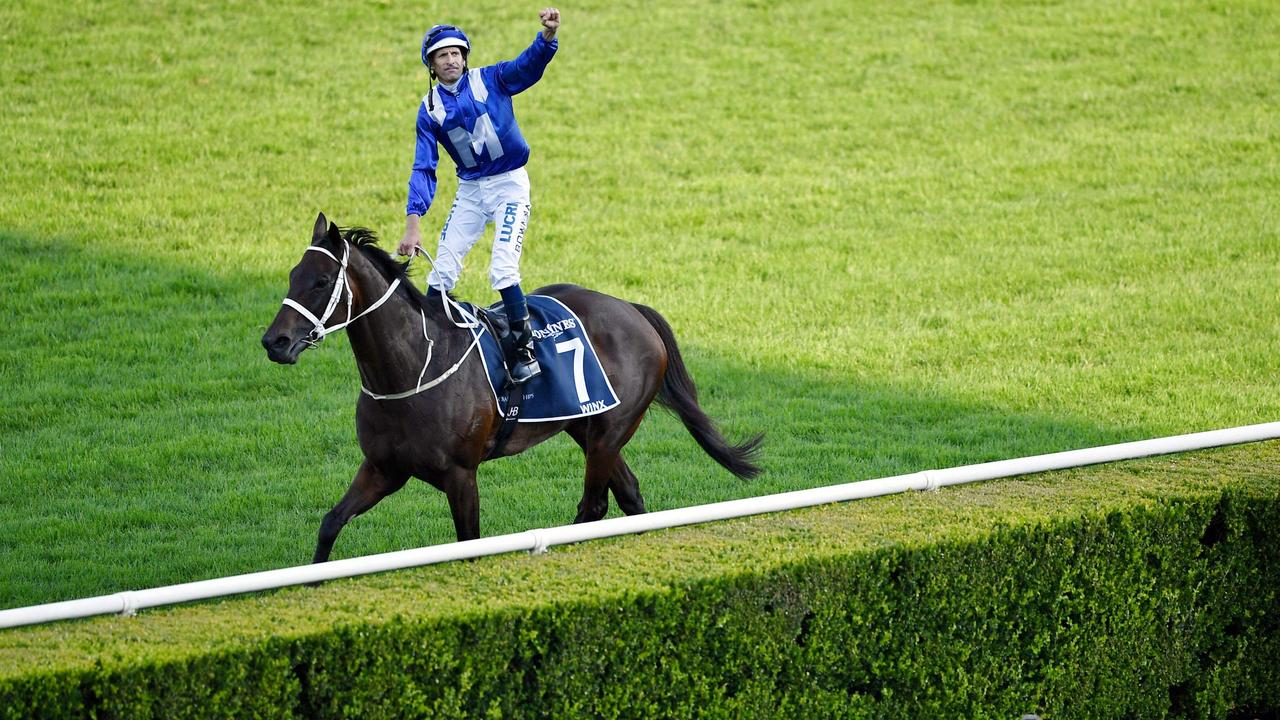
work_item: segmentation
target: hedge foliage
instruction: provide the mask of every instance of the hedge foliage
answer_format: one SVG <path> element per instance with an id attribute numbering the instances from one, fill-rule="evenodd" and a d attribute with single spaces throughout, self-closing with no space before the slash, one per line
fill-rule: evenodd
<path id="1" fill-rule="evenodd" d="M 0 718 L 591 717 L 1016 718 L 1031 712 L 1046 718 L 1210 718 L 1280 707 L 1280 542 L 1280 446 L 1269 443 L 1167 459 L 1154 459 L 755 518 L 554 550 L 547 556 L 509 556 L 152 612 L 133 618 L 106 618 L 0 632 Z"/>

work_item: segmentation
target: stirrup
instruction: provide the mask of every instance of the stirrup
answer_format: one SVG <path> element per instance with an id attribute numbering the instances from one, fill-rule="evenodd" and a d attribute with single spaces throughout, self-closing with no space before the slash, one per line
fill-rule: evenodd
<path id="1" fill-rule="evenodd" d="M 516 350 L 515 356 L 512 360 L 508 376 L 512 383 L 518 385 L 524 384 L 541 373 L 540 365 L 530 349 L 526 347 L 521 347 Z"/>
<path id="2" fill-rule="evenodd" d="M 508 318 L 508 328 L 501 339 L 508 368 L 507 377 L 514 386 L 524 384 L 542 372 L 532 347 L 533 339 L 528 327 L 528 315 L 514 320 Z"/>

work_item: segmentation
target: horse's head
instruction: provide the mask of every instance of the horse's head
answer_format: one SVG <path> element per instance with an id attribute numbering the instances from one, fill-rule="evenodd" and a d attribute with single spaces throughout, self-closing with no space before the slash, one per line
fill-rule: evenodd
<path id="1" fill-rule="evenodd" d="M 316 344 L 323 336 L 325 326 L 341 301 L 346 261 L 349 251 L 337 226 L 328 222 L 321 212 L 314 225 L 311 245 L 291 272 L 289 288 L 284 304 L 262 338 L 262 343 L 272 361 L 285 364 L 294 364 L 303 350 Z"/>

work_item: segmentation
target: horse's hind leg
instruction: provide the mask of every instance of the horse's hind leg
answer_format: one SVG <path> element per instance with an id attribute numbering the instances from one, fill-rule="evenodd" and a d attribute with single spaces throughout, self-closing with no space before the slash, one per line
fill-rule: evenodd
<path id="1" fill-rule="evenodd" d="M 327 562 L 337 536 L 343 527 L 352 519 L 376 505 L 380 500 L 398 490 L 406 483 L 408 477 L 396 478 L 389 477 L 377 469 L 367 458 L 357 472 L 351 484 L 341 500 L 326 514 L 321 524 L 313 562 Z"/>
<path id="2" fill-rule="evenodd" d="M 627 515 L 644 514 L 646 510 L 638 485 L 638 480 L 620 453 L 609 481 L 609 488 L 622 511 Z"/>
<path id="3" fill-rule="evenodd" d="M 574 523 L 591 522 L 603 518 L 608 509 L 608 491 L 616 468 L 621 459 L 617 450 L 597 448 L 586 451 L 586 469 L 583 494 Z"/>
<path id="4" fill-rule="evenodd" d="M 604 517 L 608 509 L 608 493 L 612 489 L 621 509 L 628 514 L 640 513 L 645 511 L 636 478 L 621 456 L 621 449 L 632 436 L 640 424 L 641 416 L 627 425 L 617 425 L 591 421 L 565 429 L 582 448 L 586 459 L 586 465 L 583 496 L 574 523 L 595 521 Z"/>

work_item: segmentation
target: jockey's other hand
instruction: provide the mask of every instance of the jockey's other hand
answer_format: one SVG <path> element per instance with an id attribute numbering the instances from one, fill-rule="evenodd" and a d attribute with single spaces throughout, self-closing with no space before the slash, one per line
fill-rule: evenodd
<path id="1" fill-rule="evenodd" d="M 419 227 L 410 227 L 406 229 L 404 236 L 397 249 L 398 254 L 412 257 L 421 245 L 421 233 Z"/>

